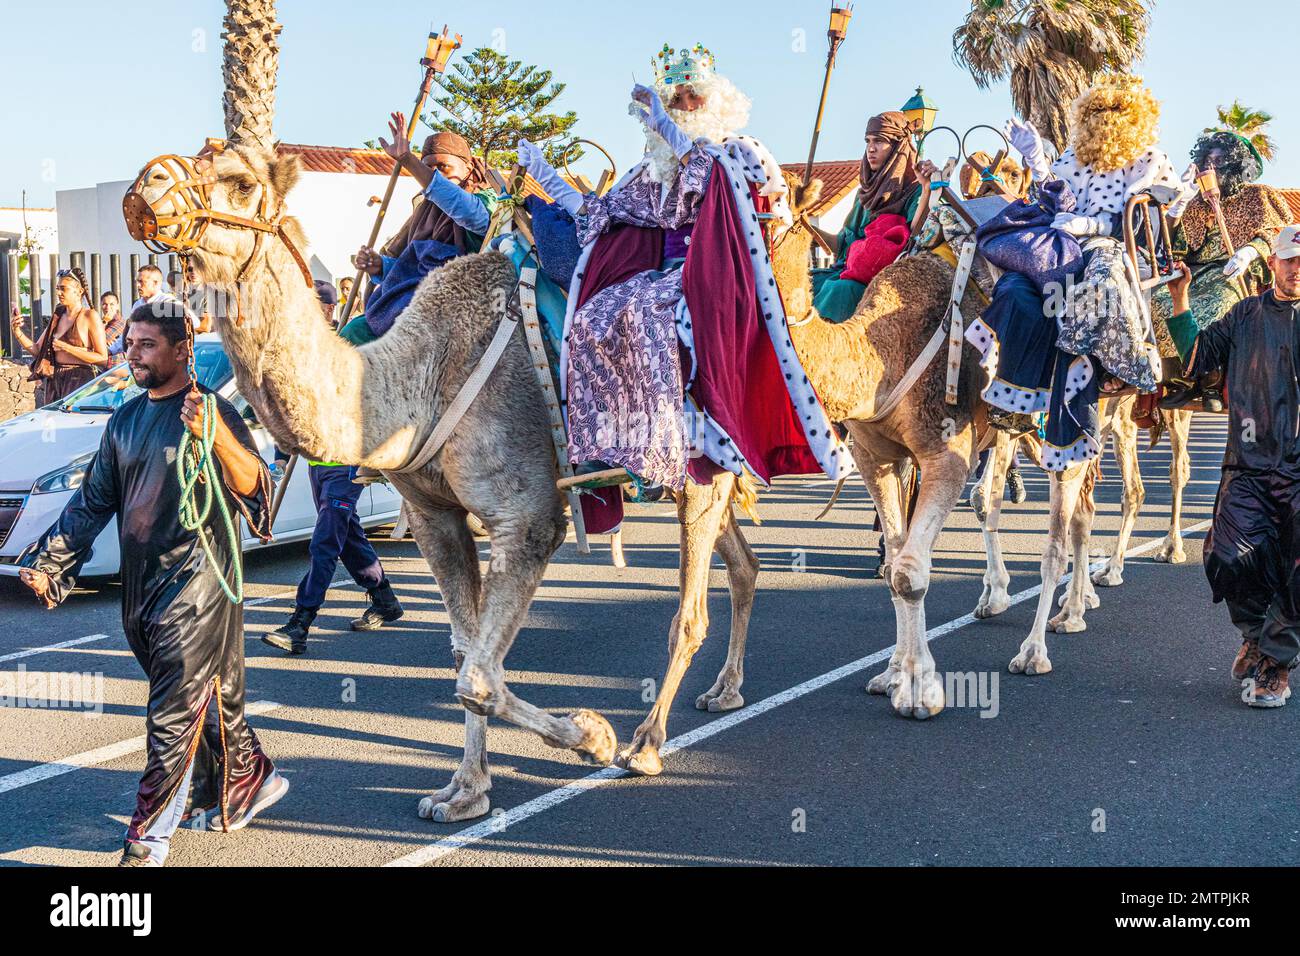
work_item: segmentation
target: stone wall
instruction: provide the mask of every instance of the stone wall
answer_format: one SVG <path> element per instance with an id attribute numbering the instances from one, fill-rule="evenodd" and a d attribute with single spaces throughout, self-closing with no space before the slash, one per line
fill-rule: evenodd
<path id="1" fill-rule="evenodd" d="M 4 421 L 16 416 L 32 411 L 35 406 L 35 382 L 27 382 L 28 369 L 25 364 L 18 364 L 6 359 L 0 359 L 0 421 Z"/>

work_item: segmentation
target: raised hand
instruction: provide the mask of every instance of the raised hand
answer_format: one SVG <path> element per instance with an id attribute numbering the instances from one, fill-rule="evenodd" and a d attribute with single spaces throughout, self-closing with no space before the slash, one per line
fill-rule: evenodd
<path id="1" fill-rule="evenodd" d="M 1023 122 L 1013 117 L 1007 121 L 1004 131 L 1010 143 L 1022 156 L 1025 166 L 1030 169 L 1036 179 L 1041 181 L 1046 179 L 1050 171 L 1046 158 L 1041 136 L 1032 122 Z"/>
<path id="2" fill-rule="evenodd" d="M 406 133 L 406 120 L 403 112 L 394 112 L 390 115 L 389 130 L 394 142 L 390 144 L 381 136 L 379 140 L 380 146 L 390 157 L 400 162 L 411 152 L 409 140 Z"/>
<path id="3" fill-rule="evenodd" d="M 536 145 L 525 138 L 520 138 L 517 144 L 516 150 L 519 163 L 536 179 L 539 173 L 546 169 L 550 168 L 541 149 Z"/>

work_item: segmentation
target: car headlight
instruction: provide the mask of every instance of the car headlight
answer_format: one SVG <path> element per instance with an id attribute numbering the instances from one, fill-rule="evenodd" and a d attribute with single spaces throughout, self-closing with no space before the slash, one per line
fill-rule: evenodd
<path id="1" fill-rule="evenodd" d="M 75 459 L 70 465 L 40 477 L 34 484 L 31 492 L 33 495 L 71 491 L 81 487 L 96 453 L 92 452 Z"/>

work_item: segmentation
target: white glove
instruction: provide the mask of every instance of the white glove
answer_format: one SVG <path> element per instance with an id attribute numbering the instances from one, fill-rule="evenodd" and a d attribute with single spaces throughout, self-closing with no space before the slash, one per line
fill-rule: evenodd
<path id="1" fill-rule="evenodd" d="M 633 103 L 632 112 L 666 141 L 680 160 L 693 148 L 694 143 L 676 124 L 668 115 L 658 94 L 654 89 L 638 84 L 632 90 Z M 643 103 L 649 106 L 648 112 L 639 108 L 637 103 Z"/>
<path id="2" fill-rule="evenodd" d="M 1223 275 L 1229 278 L 1236 279 L 1242 277 L 1253 262 L 1261 257 L 1257 249 L 1251 245 L 1242 245 L 1228 261 L 1223 270 Z"/>
<path id="3" fill-rule="evenodd" d="M 586 202 L 582 194 L 568 184 L 546 160 L 541 149 L 528 140 L 521 138 L 517 145 L 518 161 L 554 202 L 566 209 L 572 215 L 576 215 Z"/>
<path id="4" fill-rule="evenodd" d="M 1170 219 L 1177 220 L 1181 218 L 1190 202 L 1202 191 L 1197 177 L 1199 171 L 1195 163 L 1191 163 L 1181 178 L 1182 187 L 1180 194 L 1166 208 L 1166 214 Z"/>
<path id="5" fill-rule="evenodd" d="M 1061 212 L 1056 215 L 1052 223 L 1052 228 L 1080 238 L 1105 234 L 1109 229 L 1107 223 L 1098 217 L 1087 216 L 1066 212 Z"/>
<path id="6" fill-rule="evenodd" d="M 1033 174 L 1035 180 L 1041 183 L 1050 177 L 1050 167 L 1047 160 L 1041 136 L 1032 122 L 1022 122 L 1013 117 L 1009 119 L 1005 127 L 1005 133 L 1012 146 L 1021 154 L 1025 165 Z"/>

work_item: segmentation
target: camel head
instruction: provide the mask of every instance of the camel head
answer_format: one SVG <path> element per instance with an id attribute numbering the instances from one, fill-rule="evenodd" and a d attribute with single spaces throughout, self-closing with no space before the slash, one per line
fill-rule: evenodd
<path id="1" fill-rule="evenodd" d="M 810 254 L 813 240 L 805 213 L 815 207 L 822 195 L 823 181 L 814 177 L 806 186 L 799 175 L 783 170 L 788 189 L 787 200 L 794 218 L 794 225 L 776 234 L 773 242 L 772 269 L 790 320 L 803 319 L 812 307 L 810 268 L 811 263 Z"/>
<path id="2" fill-rule="evenodd" d="M 130 232 L 156 250 L 192 253 L 206 281 L 224 286 L 247 280 L 266 268 L 266 256 L 282 243 L 265 241 L 281 234 L 302 251 L 307 243 L 298 220 L 284 214 L 286 197 L 300 177 L 301 167 L 297 155 L 279 156 L 258 148 L 230 146 L 219 149 L 206 148 L 198 157 L 161 156 L 147 163 L 123 203 Z"/>

